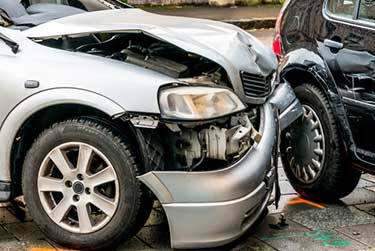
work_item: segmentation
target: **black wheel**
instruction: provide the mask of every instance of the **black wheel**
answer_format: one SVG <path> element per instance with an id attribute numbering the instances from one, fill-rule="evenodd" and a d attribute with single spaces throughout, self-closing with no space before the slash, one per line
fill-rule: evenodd
<path id="1" fill-rule="evenodd" d="M 304 110 L 304 116 L 293 124 L 283 132 L 280 147 L 282 160 L 285 171 L 292 185 L 298 193 L 305 197 L 316 200 L 325 201 L 333 201 L 346 196 L 354 190 L 359 181 L 361 175 L 360 171 L 351 168 L 343 147 L 343 143 L 337 128 L 334 115 L 327 99 L 320 89 L 313 85 L 309 84 L 304 84 L 295 88 L 295 92 L 303 106 Z"/>
<path id="2" fill-rule="evenodd" d="M 104 249 L 133 236 L 146 221 L 152 208 L 152 200 L 146 188 L 136 178 L 141 172 L 128 140 L 124 137 L 116 135 L 115 131 L 103 124 L 88 120 L 70 120 L 55 125 L 41 134 L 28 152 L 23 169 L 23 189 L 27 206 L 34 220 L 48 237 L 60 244 L 77 249 Z"/>

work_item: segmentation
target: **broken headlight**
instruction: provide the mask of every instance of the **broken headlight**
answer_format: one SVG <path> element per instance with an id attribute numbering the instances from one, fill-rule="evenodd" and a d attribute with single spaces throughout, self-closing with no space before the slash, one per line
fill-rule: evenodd
<path id="1" fill-rule="evenodd" d="M 182 86 L 184 87 L 177 87 L 167 88 L 160 91 L 159 101 L 162 118 L 167 119 L 192 120 L 198 120 L 213 119 L 235 113 L 245 109 L 246 107 L 242 101 L 238 97 L 238 96 L 228 89 L 220 88 L 196 86 L 190 87 Z"/>

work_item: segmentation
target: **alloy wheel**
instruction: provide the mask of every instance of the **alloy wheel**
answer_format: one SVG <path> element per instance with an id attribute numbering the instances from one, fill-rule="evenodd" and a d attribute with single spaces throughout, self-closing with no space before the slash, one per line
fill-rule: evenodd
<path id="1" fill-rule="evenodd" d="M 54 222 L 64 229 L 76 233 L 91 233 L 97 231 L 105 226 L 111 219 L 115 213 L 118 206 L 119 196 L 119 185 L 117 175 L 112 165 L 102 152 L 90 145 L 84 143 L 74 142 L 70 142 L 58 146 L 48 153 L 41 165 L 38 176 L 38 190 L 41 203 L 45 211 Z"/>

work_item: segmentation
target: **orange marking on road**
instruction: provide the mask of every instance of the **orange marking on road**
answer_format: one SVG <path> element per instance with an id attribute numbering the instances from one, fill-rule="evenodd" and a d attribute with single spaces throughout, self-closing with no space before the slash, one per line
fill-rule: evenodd
<path id="1" fill-rule="evenodd" d="M 33 247 L 35 248 L 29 248 L 29 251 L 56 251 L 56 249 L 46 248 L 37 248 Z M 76 250 L 65 250 L 59 249 L 59 251 L 78 251 Z"/>
<path id="2" fill-rule="evenodd" d="M 318 208 L 322 209 L 326 208 L 325 206 L 308 200 L 301 198 L 296 198 L 291 200 L 286 204 L 290 205 L 301 204 L 305 204 Z"/>

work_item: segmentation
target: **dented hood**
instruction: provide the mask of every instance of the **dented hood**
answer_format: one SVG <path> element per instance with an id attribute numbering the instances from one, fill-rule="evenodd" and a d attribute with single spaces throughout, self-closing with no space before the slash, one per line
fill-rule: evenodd
<path id="1" fill-rule="evenodd" d="M 277 66 L 277 60 L 272 51 L 251 35 L 237 27 L 229 24 L 209 20 L 190 18 L 166 16 L 149 13 L 139 9 L 121 9 L 119 10 L 109 10 L 86 13 L 67 17 L 49 22 L 27 30 L 23 32 L 27 37 L 35 39 L 77 34 L 107 32 L 142 32 L 175 45 L 187 51 L 200 55 L 218 63 L 226 70 L 235 90 L 239 96 L 249 103 L 261 103 L 261 100 L 249 99 L 244 95 L 240 76 L 240 71 L 245 71 L 256 75 L 267 76 L 274 72 Z"/>

